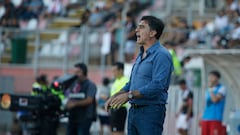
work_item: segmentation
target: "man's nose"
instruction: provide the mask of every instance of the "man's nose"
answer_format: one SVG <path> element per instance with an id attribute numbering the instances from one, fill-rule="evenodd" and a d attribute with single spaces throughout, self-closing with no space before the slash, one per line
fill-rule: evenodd
<path id="1" fill-rule="evenodd" d="M 137 26 L 135 30 L 137 32 L 139 30 L 139 26 Z"/>
<path id="2" fill-rule="evenodd" d="M 137 27 L 135 30 L 135 32 L 136 34 L 139 30 Z"/>

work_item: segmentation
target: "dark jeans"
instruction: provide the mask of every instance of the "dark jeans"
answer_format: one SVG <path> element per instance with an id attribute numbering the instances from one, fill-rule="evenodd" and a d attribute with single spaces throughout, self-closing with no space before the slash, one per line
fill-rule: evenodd
<path id="1" fill-rule="evenodd" d="M 58 121 L 47 121 L 45 120 L 40 127 L 40 134 L 38 135 L 57 135 L 57 131 L 59 123 Z"/>
<path id="2" fill-rule="evenodd" d="M 73 123 L 69 122 L 67 126 L 67 134 L 65 135 L 90 135 L 90 129 L 92 121 L 91 119 L 86 119 L 78 123 Z"/>
<path id="3" fill-rule="evenodd" d="M 165 116 L 166 109 L 165 105 L 151 105 L 147 106 L 136 108 L 131 107 L 129 111 L 128 122 L 128 135 L 162 135 L 163 127 Z"/>

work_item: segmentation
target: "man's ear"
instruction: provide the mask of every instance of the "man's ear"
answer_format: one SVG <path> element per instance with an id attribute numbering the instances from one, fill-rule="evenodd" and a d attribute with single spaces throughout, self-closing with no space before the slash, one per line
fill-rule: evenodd
<path id="1" fill-rule="evenodd" d="M 158 33 L 154 30 L 151 30 L 150 35 L 150 37 L 156 37 L 154 36 Z"/>

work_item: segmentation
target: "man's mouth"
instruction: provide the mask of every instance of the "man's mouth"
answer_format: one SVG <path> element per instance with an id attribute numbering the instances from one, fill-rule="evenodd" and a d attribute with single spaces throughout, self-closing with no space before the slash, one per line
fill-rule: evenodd
<path id="1" fill-rule="evenodd" d="M 138 34 L 136 34 L 137 39 L 141 38 L 140 37 L 140 35 Z"/>

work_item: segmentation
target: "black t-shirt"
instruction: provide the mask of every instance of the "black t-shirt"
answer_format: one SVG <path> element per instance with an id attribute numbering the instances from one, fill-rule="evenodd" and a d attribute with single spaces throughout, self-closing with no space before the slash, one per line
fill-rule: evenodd
<path id="1" fill-rule="evenodd" d="M 191 99 L 193 100 L 193 95 L 192 91 L 188 90 L 189 91 L 184 91 L 187 92 L 185 96 L 185 93 L 184 94 L 182 99 L 183 101 L 183 107 L 181 111 L 183 114 L 187 114 L 187 112 L 189 107 L 188 102 L 188 100 Z M 193 111 L 191 111 L 191 116 L 193 116 Z"/>
<path id="2" fill-rule="evenodd" d="M 70 100 L 82 100 L 88 98 L 86 97 L 90 97 L 94 98 L 94 100 L 93 104 L 86 106 L 81 107 L 83 106 L 73 108 L 70 110 L 69 111 L 69 122 L 73 123 L 77 123 L 83 121 L 85 119 L 90 119 L 94 120 L 96 117 L 96 108 L 95 97 L 97 89 L 95 84 L 89 80 L 85 80 L 85 81 L 81 83 L 77 82 L 75 82 L 72 88 L 71 93 L 72 94 L 83 94 L 86 96 L 82 99 L 76 98 L 70 98 Z"/>

